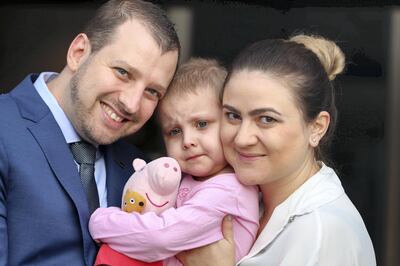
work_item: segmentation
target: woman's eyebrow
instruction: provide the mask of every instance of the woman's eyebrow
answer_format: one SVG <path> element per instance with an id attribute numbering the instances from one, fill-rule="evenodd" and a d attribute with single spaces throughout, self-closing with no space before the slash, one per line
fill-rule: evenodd
<path id="1" fill-rule="evenodd" d="M 262 114 L 267 112 L 271 112 L 276 114 L 280 116 L 282 115 L 281 113 L 272 108 L 257 108 L 259 109 L 255 109 L 249 112 L 250 117 L 251 116 L 254 116 Z"/>
<path id="2" fill-rule="evenodd" d="M 282 114 L 273 108 L 259 108 L 252 110 L 248 113 L 250 116 L 254 116 L 262 114 L 268 112 L 272 112 L 280 116 L 282 115 Z M 237 113 L 241 113 L 241 112 L 232 106 L 225 104 L 224 103 L 223 108 L 230 110 L 228 111 L 231 111 Z"/>
<path id="3" fill-rule="evenodd" d="M 238 110 L 232 106 L 225 104 L 224 103 L 223 108 L 228 109 L 228 110 L 236 113 L 240 113 L 239 110 Z"/>

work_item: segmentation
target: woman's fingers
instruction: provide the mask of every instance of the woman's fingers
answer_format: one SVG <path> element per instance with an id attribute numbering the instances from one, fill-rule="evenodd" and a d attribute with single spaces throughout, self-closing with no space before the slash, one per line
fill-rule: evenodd
<path id="1" fill-rule="evenodd" d="M 224 236 L 225 240 L 226 240 L 233 245 L 234 245 L 233 227 L 232 220 L 232 216 L 230 215 L 228 215 L 224 217 L 222 224 L 222 232 Z"/>
<path id="2" fill-rule="evenodd" d="M 222 224 L 222 231 L 224 238 L 218 241 L 208 245 L 194 249 L 181 252 L 175 256 L 180 260 L 183 265 L 188 266 L 230 266 L 235 265 L 235 247 L 233 230 L 232 219 L 230 215 L 224 217 Z"/>

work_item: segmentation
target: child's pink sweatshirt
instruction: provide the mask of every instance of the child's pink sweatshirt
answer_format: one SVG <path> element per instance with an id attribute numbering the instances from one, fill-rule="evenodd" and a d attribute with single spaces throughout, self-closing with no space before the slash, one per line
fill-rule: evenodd
<path id="1" fill-rule="evenodd" d="M 142 214 L 125 212 L 115 207 L 97 209 L 91 217 L 89 225 L 90 233 L 94 239 L 106 243 L 115 250 L 133 258 L 147 262 L 164 260 L 164 265 L 181 265 L 174 256 L 181 251 L 203 246 L 222 239 L 221 223 L 224 216 L 230 213 L 233 217 L 234 236 L 236 247 L 236 261 L 246 255 L 250 249 L 256 237 L 259 223 L 259 210 L 258 189 L 254 186 L 244 186 L 237 179 L 233 173 L 224 173 L 202 182 L 196 181 L 190 176 L 184 177 L 179 190 L 177 200 L 177 208 L 171 208 L 158 215 L 152 212 Z"/>

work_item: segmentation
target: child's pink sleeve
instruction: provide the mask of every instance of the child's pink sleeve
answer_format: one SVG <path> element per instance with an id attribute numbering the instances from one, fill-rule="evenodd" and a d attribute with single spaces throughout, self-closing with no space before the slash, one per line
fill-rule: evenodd
<path id="1" fill-rule="evenodd" d="M 232 206 L 231 214 L 235 215 L 238 211 L 236 206 L 235 199 L 229 194 L 218 188 L 203 190 L 208 196 L 200 192 L 186 204 L 176 209 L 172 208 L 168 209 L 158 216 L 152 212 L 142 214 L 125 212 L 115 207 L 97 209 L 91 217 L 89 224 L 89 230 L 94 240 L 106 243 L 115 250 L 133 258 L 148 262 L 162 260 L 175 255 L 181 251 L 202 246 L 222 239 L 221 226 L 222 219 L 226 214 L 226 212 L 220 211 L 219 204 Z M 214 199 L 210 201 L 209 195 L 219 195 L 224 202 Z"/>

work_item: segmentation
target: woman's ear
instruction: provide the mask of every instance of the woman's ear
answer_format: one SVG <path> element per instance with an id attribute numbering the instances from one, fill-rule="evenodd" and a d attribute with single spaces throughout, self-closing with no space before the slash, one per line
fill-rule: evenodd
<path id="1" fill-rule="evenodd" d="M 320 141 L 328 130 L 330 122 L 330 116 L 328 112 L 324 111 L 323 111 L 318 114 L 318 115 L 316 119 L 310 124 L 310 135 L 309 142 L 312 147 L 317 147 Z"/>
<path id="2" fill-rule="evenodd" d="M 91 51 L 90 41 L 89 40 L 86 34 L 82 33 L 79 33 L 71 43 L 68 50 L 67 55 L 67 65 L 70 69 L 71 71 L 75 72 L 79 67 L 79 66 L 83 64 L 89 56 Z"/>

